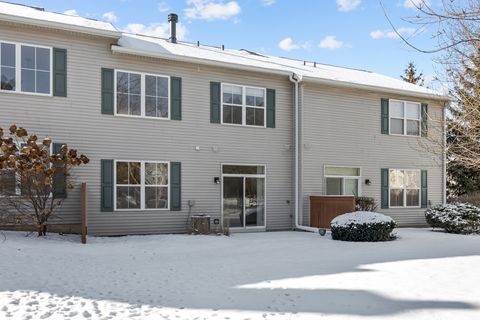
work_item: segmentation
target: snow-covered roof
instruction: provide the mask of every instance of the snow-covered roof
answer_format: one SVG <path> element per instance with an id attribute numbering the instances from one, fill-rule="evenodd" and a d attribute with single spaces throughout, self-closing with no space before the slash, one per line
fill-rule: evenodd
<path id="1" fill-rule="evenodd" d="M 113 51 L 168 59 L 208 64 L 240 69 L 288 75 L 294 73 L 302 77 L 304 81 L 316 82 L 348 87 L 354 87 L 389 93 L 393 93 L 444 100 L 449 98 L 442 93 L 427 88 L 411 84 L 404 81 L 369 71 L 334 66 L 266 55 L 244 50 L 238 50 L 226 49 L 183 42 L 172 43 L 165 39 L 133 34 L 123 33 L 117 44 L 112 46 Z"/>
<path id="2" fill-rule="evenodd" d="M 36 25 L 47 27 L 57 28 L 65 30 L 110 37 L 119 38 L 121 34 L 112 24 L 94 19 L 88 19 L 83 17 L 45 11 L 41 8 L 38 8 L 6 2 L 0 2 L 0 20 Z"/>
<path id="3" fill-rule="evenodd" d="M 294 73 L 301 77 L 305 81 L 321 83 L 339 86 L 356 88 L 395 94 L 400 94 L 448 101 L 449 97 L 442 93 L 427 88 L 414 85 L 398 79 L 367 71 L 322 64 L 265 55 L 245 50 L 234 50 L 194 44 L 184 42 L 172 43 L 165 39 L 119 32 L 112 24 L 92 19 L 58 13 L 44 11 L 43 9 L 0 1 L 0 20 L 29 24 L 110 37 L 118 39 L 118 45 L 112 45 L 112 51 L 167 59 L 213 65 L 239 69 L 286 75 Z"/>

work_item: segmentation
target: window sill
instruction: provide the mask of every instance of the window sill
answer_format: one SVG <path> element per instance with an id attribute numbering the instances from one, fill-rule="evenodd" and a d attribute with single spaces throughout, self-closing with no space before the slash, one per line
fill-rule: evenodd
<path id="1" fill-rule="evenodd" d="M 41 93 L 25 92 L 21 91 L 5 90 L 1 90 L 0 88 L 0 93 L 23 95 L 28 96 L 34 96 L 49 97 L 53 97 L 53 94 L 51 93 L 47 94 Z"/>
<path id="2" fill-rule="evenodd" d="M 226 126 L 238 127 L 251 128 L 265 129 L 268 127 L 264 126 L 247 125 L 240 124 L 236 124 L 224 123 L 222 121 L 221 125 Z"/>
<path id="3" fill-rule="evenodd" d="M 421 206 L 402 206 L 394 207 L 390 206 L 392 207 L 388 207 L 388 209 L 421 209 Z"/>
<path id="4" fill-rule="evenodd" d="M 390 133 L 388 134 L 389 136 L 400 137 L 416 138 L 422 138 L 422 136 L 420 135 L 411 135 L 395 134 Z"/>
<path id="5" fill-rule="evenodd" d="M 155 117 L 141 116 L 127 115 L 119 114 L 115 113 L 114 116 L 117 117 L 124 118 L 141 119 L 155 120 L 158 121 L 158 120 L 163 121 L 171 120 L 170 117 L 166 118 L 167 117 Z"/>
<path id="6" fill-rule="evenodd" d="M 120 213 L 124 212 L 133 213 L 154 212 L 159 211 L 173 211 L 169 209 L 171 208 L 156 208 L 152 209 L 114 209 L 113 213 Z"/>

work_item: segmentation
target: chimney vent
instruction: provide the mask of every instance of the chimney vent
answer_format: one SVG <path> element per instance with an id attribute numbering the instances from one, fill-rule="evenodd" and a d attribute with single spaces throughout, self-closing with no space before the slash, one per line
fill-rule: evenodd
<path id="1" fill-rule="evenodd" d="M 178 21 L 178 15 L 174 13 L 170 13 L 168 16 L 168 22 L 170 22 L 170 36 L 169 41 L 172 43 L 177 43 L 176 32 L 176 25 Z"/>

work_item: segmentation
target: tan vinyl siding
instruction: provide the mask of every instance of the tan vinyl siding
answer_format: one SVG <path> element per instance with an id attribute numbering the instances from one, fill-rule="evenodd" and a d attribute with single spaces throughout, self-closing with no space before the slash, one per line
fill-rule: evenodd
<path id="1" fill-rule="evenodd" d="M 105 39 L 58 33 L 47 33 L 39 29 L 9 26 L 0 24 L 2 39 L 62 48 L 67 49 L 68 73 L 68 97 L 44 97 L 0 92 L 2 111 L 0 126 L 4 127 L 14 122 L 41 136 L 48 135 L 58 142 L 65 142 L 89 156 L 91 160 L 89 165 L 74 171 L 77 181 L 85 181 L 88 185 L 88 225 L 90 234 L 127 234 L 185 232 L 188 213 L 187 200 L 195 200 L 196 204 L 192 209 L 192 214 L 205 213 L 219 218 L 221 211 L 221 186 L 213 183 L 213 179 L 221 174 L 220 163 L 254 163 L 265 164 L 267 169 L 267 230 L 291 229 L 292 221 L 291 215 L 292 205 L 286 202 L 291 199 L 292 163 L 292 150 L 287 147 L 292 144 L 292 117 L 290 84 L 286 78 L 168 61 L 123 55 L 112 55 L 110 49 L 111 42 Z M 178 161 L 182 163 L 182 211 L 158 211 L 100 212 L 100 159 L 126 159 Z M 175 121 L 118 117 L 101 114 L 101 67 L 177 76 L 182 78 L 182 121 Z M 210 81 L 228 82 L 276 89 L 277 125 L 276 129 L 237 127 L 210 123 Z M 80 210 L 79 190 L 68 193 L 68 198 L 59 212 L 63 223 L 78 223 Z M 196 146 L 200 146 L 200 151 L 195 151 Z"/>
<path id="2" fill-rule="evenodd" d="M 433 118 L 429 123 L 429 130 L 431 134 L 439 130 L 434 130 L 433 126 L 438 123 L 433 120 L 442 118 L 442 107 L 438 102 L 430 101 L 422 101 L 418 99 L 352 90 L 341 89 L 317 85 L 306 84 L 304 88 L 304 112 L 303 116 L 304 146 L 304 159 L 303 163 L 304 181 L 303 215 L 304 223 L 308 225 L 309 217 L 309 205 L 308 200 L 310 195 L 324 195 L 324 165 L 361 167 L 361 195 L 375 197 L 379 206 L 378 210 L 391 216 L 402 226 L 425 225 L 423 213 L 425 209 L 380 209 L 380 176 L 381 168 L 421 169 L 428 169 L 428 199 L 433 204 L 441 203 L 443 193 L 441 160 L 432 153 L 426 152 L 424 147 L 425 139 L 412 137 L 386 135 L 381 133 L 380 98 L 392 98 L 429 103 L 429 116 Z M 371 179 L 371 186 L 364 185 L 365 179 Z"/>

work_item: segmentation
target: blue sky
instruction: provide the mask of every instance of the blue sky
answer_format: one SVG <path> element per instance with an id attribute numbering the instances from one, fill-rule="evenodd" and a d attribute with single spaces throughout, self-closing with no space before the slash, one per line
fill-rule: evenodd
<path id="1" fill-rule="evenodd" d="M 398 78 L 409 61 L 413 61 L 429 80 L 439 69 L 433 61 L 435 56 L 419 53 L 405 45 L 393 32 L 384 14 L 379 0 L 123 0 L 104 0 L 100 1 L 84 0 L 26 0 L 21 3 L 43 7 L 48 11 L 65 12 L 112 22 L 118 29 L 164 37 L 168 37 L 167 16 L 169 12 L 176 12 L 180 18 L 179 34 L 184 40 L 218 46 L 223 44 L 228 48 L 239 49 L 243 48 L 278 56 L 288 57 L 374 71 Z M 387 13 L 397 28 L 417 45 L 424 48 L 431 48 L 435 45 L 428 31 L 418 32 L 417 27 L 401 19 L 414 16 L 417 12 L 410 2 L 420 0 L 382 0 Z M 435 7 L 434 0 L 427 1 Z"/>

